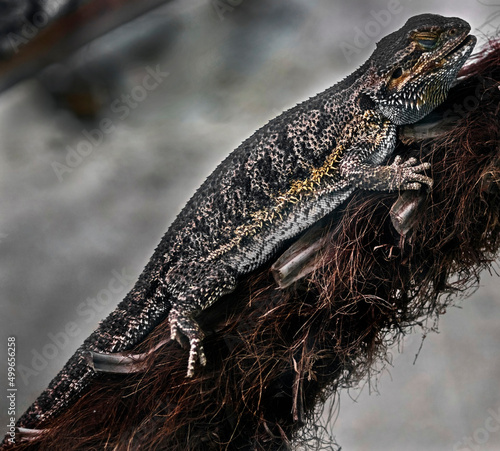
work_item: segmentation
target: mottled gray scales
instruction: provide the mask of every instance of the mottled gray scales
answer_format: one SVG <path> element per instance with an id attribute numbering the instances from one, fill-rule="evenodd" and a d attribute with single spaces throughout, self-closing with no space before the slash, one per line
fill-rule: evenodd
<path id="1" fill-rule="evenodd" d="M 203 333 L 195 319 L 207 307 L 232 290 L 243 276 L 270 260 L 288 239 L 292 238 L 335 209 L 356 189 L 391 191 L 432 186 L 432 181 L 423 173 L 430 165 L 418 163 L 415 159 L 396 158 L 392 164 L 386 164 L 394 149 L 398 125 L 416 122 L 441 103 L 473 48 L 476 39 L 468 34 L 471 27 L 461 19 L 425 14 L 410 18 L 404 27 L 381 40 L 374 52 L 363 66 L 334 86 L 278 116 L 248 138 L 221 163 L 192 197 L 166 233 L 136 285 L 116 309 L 87 340 L 38 400 L 19 421 L 20 426 L 34 427 L 42 420 L 51 416 L 78 394 L 92 378 L 92 371 L 82 356 L 85 350 L 116 352 L 130 349 L 146 337 L 156 325 L 168 317 L 173 338 L 191 345 L 185 359 L 189 377 L 206 361 L 203 348 Z"/>

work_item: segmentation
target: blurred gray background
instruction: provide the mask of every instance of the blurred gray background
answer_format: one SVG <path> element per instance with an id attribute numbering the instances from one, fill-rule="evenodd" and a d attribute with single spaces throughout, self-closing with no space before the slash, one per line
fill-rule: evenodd
<path id="1" fill-rule="evenodd" d="M 171 221 L 207 175 L 237 145 L 272 117 L 348 75 L 369 57 L 379 39 L 398 28 L 412 15 L 425 12 L 459 16 L 469 21 L 479 38 L 492 34 L 500 24 L 500 2 L 401 0 L 362 1 L 292 0 L 175 0 L 85 46 L 74 56 L 0 95 L 0 338 L 1 436 L 7 423 L 7 410 L 4 406 L 7 375 L 6 360 L 7 336 L 17 337 L 17 403 L 19 416 L 47 385 L 79 345 L 130 289 Z M 338 443 L 346 450 L 500 450 L 500 380 L 499 276 L 485 274 L 479 289 L 440 319 L 439 334 L 429 334 L 414 365 L 413 361 L 422 341 L 421 331 L 408 338 L 401 350 L 393 349 L 393 366 L 388 366 L 376 382 L 340 395 L 340 413 L 329 422 Z M 59 92 L 69 84 L 85 86 L 101 109 L 84 119 L 62 107 Z M 89 154 L 79 162 L 71 152 L 78 147 Z M 151 72 L 156 73 L 157 87 L 147 78 Z M 92 135 L 95 144 L 83 144 Z"/>

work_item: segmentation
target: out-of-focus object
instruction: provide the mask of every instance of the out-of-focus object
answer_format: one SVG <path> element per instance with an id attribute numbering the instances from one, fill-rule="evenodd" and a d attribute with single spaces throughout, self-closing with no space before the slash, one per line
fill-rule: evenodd
<path id="1" fill-rule="evenodd" d="M 144 0 L 140 2 L 128 0 L 0 0 L 0 93 L 18 82 L 37 73 L 47 66 L 67 57 L 81 46 L 165 2 L 167 0 Z"/>

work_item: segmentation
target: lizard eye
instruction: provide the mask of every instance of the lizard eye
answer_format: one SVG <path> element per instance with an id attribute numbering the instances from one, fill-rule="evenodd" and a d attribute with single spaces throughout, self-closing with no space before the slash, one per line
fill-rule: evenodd
<path id="1" fill-rule="evenodd" d="M 429 32 L 422 32 L 415 35 L 414 39 L 421 48 L 426 51 L 432 50 L 436 45 L 439 37 L 437 34 Z"/>

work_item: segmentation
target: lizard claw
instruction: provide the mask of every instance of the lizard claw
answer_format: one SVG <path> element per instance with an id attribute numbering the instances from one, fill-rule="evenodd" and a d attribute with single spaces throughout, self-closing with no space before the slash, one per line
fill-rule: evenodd
<path id="1" fill-rule="evenodd" d="M 197 359 L 203 367 L 207 362 L 202 343 L 204 335 L 200 327 L 195 320 L 189 317 L 182 315 L 175 310 L 171 310 L 169 316 L 169 320 L 171 331 L 171 339 L 177 341 L 181 346 L 185 347 L 186 343 L 186 338 L 189 342 L 189 349 L 190 347 L 187 373 L 187 377 L 191 378 L 194 374 L 194 370 Z"/>
<path id="2" fill-rule="evenodd" d="M 424 163 L 418 164 L 418 160 L 416 158 L 412 157 L 405 161 L 404 162 L 400 155 L 396 155 L 394 162 L 390 165 L 395 173 L 392 186 L 392 190 L 419 190 L 422 185 L 426 185 L 431 190 L 434 181 L 430 178 L 420 173 L 431 168 L 430 163 Z"/>

